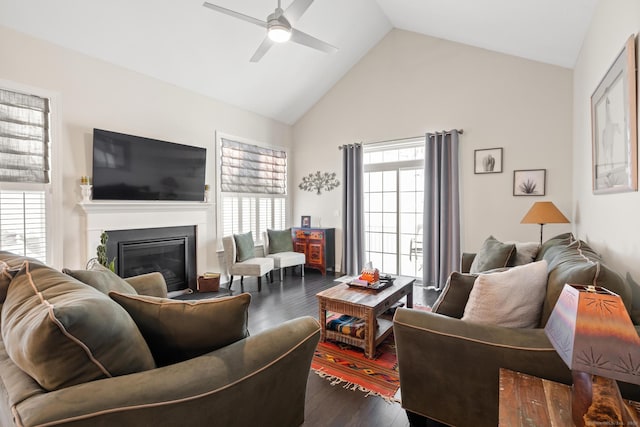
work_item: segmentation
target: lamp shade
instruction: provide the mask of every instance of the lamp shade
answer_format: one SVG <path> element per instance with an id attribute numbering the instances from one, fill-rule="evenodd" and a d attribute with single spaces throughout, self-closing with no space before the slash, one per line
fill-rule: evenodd
<path id="1" fill-rule="evenodd" d="M 545 333 L 560 356 L 571 370 L 584 372 L 635 384 L 640 384 L 640 340 L 620 296 L 602 287 L 565 284 L 561 294 L 550 316 L 545 329 Z"/>
<path id="2" fill-rule="evenodd" d="M 568 223 L 570 222 L 552 202 L 548 201 L 542 202 L 535 202 L 528 212 L 526 214 L 521 221 L 521 223 L 528 224 L 538 224 L 561 223 Z"/>

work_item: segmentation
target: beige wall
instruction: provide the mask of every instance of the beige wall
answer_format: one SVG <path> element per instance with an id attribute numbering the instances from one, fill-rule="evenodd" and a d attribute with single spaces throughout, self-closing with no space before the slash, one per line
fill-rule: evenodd
<path id="1" fill-rule="evenodd" d="M 573 101 L 574 121 L 573 173 L 574 187 L 573 214 L 576 219 L 574 228 L 577 235 L 588 242 L 604 256 L 605 262 L 637 284 L 640 283 L 640 224 L 638 219 L 640 210 L 640 194 L 636 192 L 602 195 L 593 195 L 591 166 L 592 154 L 590 107 L 590 97 L 631 34 L 640 32 L 640 3 L 636 0 L 601 0 L 596 9 L 574 70 L 574 97 Z M 640 288 L 636 287 L 634 298 L 636 307 L 640 302 Z"/>
<path id="2" fill-rule="evenodd" d="M 294 184 L 299 183 L 304 175 L 317 170 L 342 173 L 339 145 L 356 142 L 369 142 L 420 135 L 428 131 L 462 128 L 460 161 L 462 196 L 462 249 L 475 252 L 490 233 L 503 240 L 536 241 L 539 237 L 538 225 L 523 225 L 519 222 L 534 201 L 551 200 L 570 218 L 571 212 L 572 71 L 568 69 L 527 60 L 400 30 L 393 30 L 375 47 L 301 119 L 294 125 L 293 134 L 295 149 L 293 154 Z M 338 228 L 337 239 L 341 239 L 341 187 L 320 196 L 294 188 L 293 220 L 298 222 L 300 215 L 312 215 L 312 224 Z M 512 192 L 513 172 L 517 169 L 547 169 L 547 192 L 545 197 L 513 197 Z M 504 147 L 503 174 L 475 175 L 473 171 L 474 149 Z M 569 225 L 547 225 L 545 229 L 545 238 L 570 229 Z M 337 244 L 338 268 L 340 264 L 341 245 Z"/>
<path id="3" fill-rule="evenodd" d="M 214 160 L 215 131 L 219 131 L 265 143 L 288 147 L 291 145 L 291 130 L 289 126 L 139 74 L 21 34 L 0 26 L 0 80 L 34 87 L 57 94 L 60 110 L 60 138 L 52 142 L 61 155 L 62 181 L 62 198 L 54 201 L 60 208 L 64 255 L 58 260 L 62 265 L 72 268 L 84 266 L 86 259 L 82 240 L 77 239 L 83 231 L 83 217 L 76 203 L 80 201 L 79 176 L 91 175 L 92 129 L 100 128 L 208 148 L 207 182 L 213 184 L 215 179 Z M 215 215 L 212 208 L 209 213 L 211 226 L 207 245 L 215 249 Z M 217 265 L 215 250 L 208 250 L 207 268 L 216 271 Z"/>

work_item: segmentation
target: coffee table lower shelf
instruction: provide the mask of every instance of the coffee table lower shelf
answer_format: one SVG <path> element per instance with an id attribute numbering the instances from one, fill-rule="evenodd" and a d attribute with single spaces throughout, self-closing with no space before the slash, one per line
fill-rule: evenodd
<path id="1" fill-rule="evenodd" d="M 359 338 L 336 331 L 327 329 L 325 332 L 325 339 L 330 339 L 352 345 L 366 350 L 366 340 L 362 338 Z M 377 320 L 378 325 L 375 335 L 373 349 L 374 349 L 391 334 L 393 325 L 392 321 L 382 317 L 378 317 Z"/>

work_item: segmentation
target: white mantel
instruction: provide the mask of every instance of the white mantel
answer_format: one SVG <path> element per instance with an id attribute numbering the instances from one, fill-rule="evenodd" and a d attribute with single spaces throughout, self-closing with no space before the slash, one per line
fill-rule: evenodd
<path id="1" fill-rule="evenodd" d="M 106 230 L 121 230 L 151 228 L 179 226 L 196 226 L 196 237 L 197 271 L 202 272 L 206 271 L 208 230 L 207 225 L 215 223 L 208 218 L 214 204 L 202 202 L 150 201 L 89 201 L 78 203 L 85 216 L 86 243 L 85 252 L 87 260 L 96 256 L 96 249 L 100 242 L 100 234 Z"/>

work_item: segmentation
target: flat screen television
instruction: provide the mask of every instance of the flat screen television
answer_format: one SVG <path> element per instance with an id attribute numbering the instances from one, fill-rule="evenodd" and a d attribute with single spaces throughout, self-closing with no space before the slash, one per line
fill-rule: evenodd
<path id="1" fill-rule="evenodd" d="M 93 200 L 182 201 L 204 201 L 206 154 L 206 148 L 190 146 L 98 129 L 93 130 Z"/>

